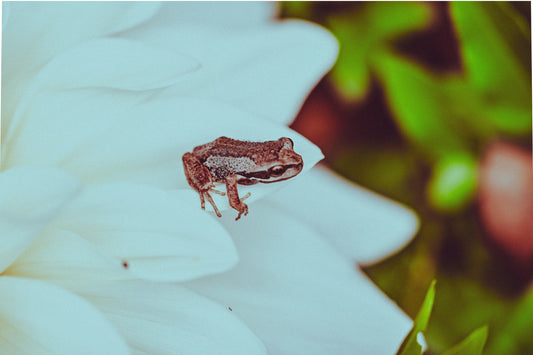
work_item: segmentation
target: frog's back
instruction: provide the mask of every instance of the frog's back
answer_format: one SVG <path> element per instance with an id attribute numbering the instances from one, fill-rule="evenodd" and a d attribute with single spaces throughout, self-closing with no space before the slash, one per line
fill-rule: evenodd
<path id="1" fill-rule="evenodd" d="M 222 136 L 209 143 L 195 147 L 193 150 L 193 154 L 204 163 L 209 158 L 213 156 L 217 156 L 231 158 L 235 158 L 248 157 L 255 160 L 259 156 L 263 156 L 271 151 L 273 154 L 278 151 L 281 145 L 279 141 L 254 142 L 237 140 Z"/>
<path id="2" fill-rule="evenodd" d="M 243 174 L 257 168 L 258 164 L 265 160 L 273 160 L 277 159 L 277 153 L 281 145 L 278 141 L 256 142 L 242 141 L 233 139 L 226 137 L 221 137 L 211 142 L 194 148 L 193 153 L 210 171 L 213 177 L 218 181 L 223 181 L 227 176 L 235 174 Z"/>

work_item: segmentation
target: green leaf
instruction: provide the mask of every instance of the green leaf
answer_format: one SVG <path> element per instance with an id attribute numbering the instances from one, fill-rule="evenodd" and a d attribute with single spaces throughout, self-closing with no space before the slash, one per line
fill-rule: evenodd
<path id="1" fill-rule="evenodd" d="M 466 87 L 455 77 L 441 77 L 426 71 L 409 61 L 385 52 L 379 58 L 377 65 L 379 77 L 387 91 L 387 99 L 400 128 L 409 141 L 431 160 L 437 159 L 447 155 L 451 152 L 464 152 L 469 150 L 470 139 L 469 112 L 474 111 L 473 102 L 470 98 Z"/>
<path id="2" fill-rule="evenodd" d="M 469 85 L 478 95 L 483 105 L 488 122 L 504 133 L 516 134 L 529 132 L 531 128 L 531 44 L 529 32 L 529 27 L 523 18 L 508 3 L 490 2 L 451 2 L 450 6 L 452 17 L 457 31 L 466 72 L 466 79 Z"/>
<path id="3" fill-rule="evenodd" d="M 423 3 L 407 2 L 366 2 L 356 7 L 354 11 L 338 15 L 330 16 L 327 21 L 327 25 L 340 42 L 340 53 L 336 64 L 331 73 L 331 78 L 343 97 L 348 100 L 359 100 L 366 94 L 370 80 L 370 67 L 374 53 L 389 45 L 392 40 L 415 30 L 423 28 L 429 23 L 431 15 L 430 7 Z"/>
<path id="4" fill-rule="evenodd" d="M 467 227 L 456 226 L 452 231 L 444 231 L 444 238 L 450 239 L 451 234 L 456 234 L 453 238 L 457 239 L 458 246 L 469 261 L 461 261 L 462 257 L 456 252 L 440 261 L 440 268 L 444 269 L 439 276 L 439 296 L 432 314 L 431 323 L 425 334 L 430 349 L 433 354 L 440 354 L 455 345 L 458 339 L 461 339 L 482 324 L 490 324 L 491 334 L 487 341 L 484 351 L 485 355 L 500 354 L 513 355 L 517 353 L 502 351 L 490 352 L 489 348 L 494 341 L 495 336 L 502 333 L 501 329 L 502 323 L 500 319 L 511 314 L 513 301 L 494 291 L 495 285 L 502 282 L 501 278 L 510 278 L 509 274 L 502 276 L 496 270 L 494 257 L 487 252 L 478 241 L 482 238 L 482 234 L 472 238 L 474 232 Z M 487 253 L 486 257 L 473 255 L 480 253 Z M 464 234 L 457 234 L 457 228 L 461 228 Z M 484 283 L 478 283 L 479 278 L 487 279 Z M 475 220 L 469 223 L 476 224 Z M 483 272 L 482 276 L 477 272 Z M 464 219 L 475 219 L 470 217 Z"/>
<path id="5" fill-rule="evenodd" d="M 445 352 L 441 355 L 482 355 L 483 348 L 485 344 L 488 334 L 488 326 L 484 326 L 477 329 L 473 332 L 465 339 L 461 342 Z"/>
<path id="6" fill-rule="evenodd" d="M 532 115 L 530 107 L 521 106 L 503 103 L 496 104 L 488 104 L 485 108 L 486 112 L 485 113 L 492 125 L 502 132 L 511 135 L 517 135 L 521 136 L 531 132 L 532 126 L 532 120 L 531 122 Z"/>
<path id="7" fill-rule="evenodd" d="M 459 35 L 461 54 L 465 63 L 465 75 L 452 74 L 440 75 L 429 72 L 420 66 L 389 51 L 385 50 L 374 55 L 376 72 L 385 89 L 389 105 L 401 130 L 408 140 L 431 161 L 441 159 L 451 153 L 466 153 L 478 150 L 498 133 L 524 135 L 531 132 L 531 76 L 523 66 L 518 53 L 526 47 L 530 64 L 530 41 L 523 33 L 522 25 L 517 25 L 522 19 L 516 20 L 512 9 L 506 4 L 467 2 L 452 2 L 450 6 Z"/>
<path id="8" fill-rule="evenodd" d="M 404 340 L 396 354 L 399 355 L 418 355 L 422 354 L 422 348 L 417 339 L 419 333 L 425 331 L 430 317 L 434 302 L 435 294 L 435 286 L 436 282 L 434 279 L 431 283 L 421 307 L 414 321 L 413 327 Z"/>
<path id="9" fill-rule="evenodd" d="M 449 154 L 438 161 L 434 168 L 433 173 L 427 186 L 427 196 L 432 207 L 441 212 L 457 212 L 468 205 L 474 197 L 477 185 L 477 162 L 475 158 L 468 154 Z"/>

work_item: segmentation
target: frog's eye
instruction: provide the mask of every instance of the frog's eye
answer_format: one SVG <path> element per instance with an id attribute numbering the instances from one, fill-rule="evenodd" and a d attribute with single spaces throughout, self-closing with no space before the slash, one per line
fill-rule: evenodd
<path id="1" fill-rule="evenodd" d="M 291 138 L 283 137 L 279 139 L 280 143 L 281 141 L 283 145 L 282 147 L 286 149 L 293 149 L 294 143 Z"/>
<path id="2" fill-rule="evenodd" d="M 286 170 L 284 166 L 280 165 L 279 165 L 271 167 L 269 170 L 268 169 L 270 177 L 278 177 L 282 175 L 285 171 Z"/>

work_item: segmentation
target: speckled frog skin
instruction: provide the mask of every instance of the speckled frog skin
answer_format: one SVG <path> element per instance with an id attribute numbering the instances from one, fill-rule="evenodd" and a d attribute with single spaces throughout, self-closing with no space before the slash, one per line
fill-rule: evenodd
<path id="1" fill-rule="evenodd" d="M 225 183 L 230 206 L 239 212 L 236 220 L 248 213 L 248 207 L 243 201 L 250 196 L 250 192 L 241 199 L 238 194 L 237 184 L 248 185 L 259 183 L 270 183 L 285 180 L 296 176 L 303 168 L 303 158 L 293 150 L 293 143 L 291 139 L 284 137 L 274 141 L 258 142 L 241 141 L 221 136 L 212 142 L 195 147 L 191 153 L 185 153 L 182 158 L 186 177 L 189 185 L 199 193 L 201 201 L 201 207 L 205 210 L 205 198 L 212 205 L 218 217 L 222 217 L 209 193 L 226 194 L 214 189 L 215 183 Z"/>

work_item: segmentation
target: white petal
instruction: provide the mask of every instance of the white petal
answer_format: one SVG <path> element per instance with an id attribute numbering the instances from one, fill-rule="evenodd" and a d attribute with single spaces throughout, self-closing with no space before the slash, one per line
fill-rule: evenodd
<path id="1" fill-rule="evenodd" d="M 0 352 L 14 354 L 95 354 L 99 353 L 120 354 L 125 354 L 129 352 L 124 342 L 112 326 L 97 310 L 82 299 L 57 287 L 38 281 L 2 276 L 0 280 L 0 333 Z"/>
<path id="2" fill-rule="evenodd" d="M 260 119 L 227 105 L 196 99 L 160 99 L 156 97 L 138 102 L 135 95 L 120 93 L 111 94 L 101 90 L 84 90 L 38 96 L 23 118 L 24 126 L 11 135 L 18 139 L 9 143 L 4 162 L 7 166 L 14 164 L 37 164 L 42 162 L 63 168 L 71 172 L 84 182 L 93 183 L 108 181 L 126 181 L 150 184 L 167 189 L 186 188 L 190 196 L 195 195 L 187 184 L 183 170 L 181 156 L 196 146 L 209 142 L 221 136 L 254 141 L 274 140 L 284 136 L 293 139 L 295 151 L 303 156 L 304 164 L 302 175 L 323 157 L 319 149 L 302 136 L 284 126 Z M 248 203 L 296 179 L 279 183 L 249 186 L 240 190 L 242 196 L 249 191 L 253 194 Z M 228 208 L 227 199 L 214 196 L 221 209 Z"/>
<path id="3" fill-rule="evenodd" d="M 360 263 L 371 263 L 383 258 L 397 251 L 409 241 L 417 231 L 419 224 L 417 217 L 412 211 L 397 203 L 355 185 L 341 178 L 324 168 L 316 167 L 302 178 L 298 183 L 284 190 L 272 195 L 270 199 L 281 209 L 304 220 L 323 235 L 327 237 L 341 252 Z"/>
<path id="4" fill-rule="evenodd" d="M 337 43 L 333 36 L 320 27 L 300 21 L 287 21 L 266 26 L 259 26 L 245 29 L 211 26 L 183 25 L 176 29 L 171 28 L 157 29 L 149 28 L 131 32 L 127 36 L 193 56 L 202 64 L 202 70 L 197 71 L 167 90 L 166 94 L 172 97 L 194 97 L 207 98 L 227 102 L 252 113 L 278 122 L 287 123 L 294 118 L 304 98 L 321 77 L 327 72 L 335 61 L 338 49 Z"/>
<path id="5" fill-rule="evenodd" d="M 40 279 L 49 282 L 56 280 L 61 280 L 67 284 L 72 281 L 89 280 L 115 280 L 136 278 L 136 276 L 125 269 L 122 262 L 101 253 L 93 244 L 71 231 L 52 229 L 43 233 L 19 256 L 15 262 L 4 271 L 6 275 L 36 279 Z"/>
<path id="6" fill-rule="evenodd" d="M 58 52 L 78 42 L 124 30 L 140 23 L 151 17 L 158 10 L 159 4 L 155 3 L 141 3 L 131 4 L 116 2 L 105 3 L 71 2 L 45 3 L 31 2 L 11 3 L 9 21 L 3 33 L 3 57 L 4 73 L 11 75 L 15 73 L 21 73 L 25 70 L 32 70 L 40 66 Z"/>
<path id="7" fill-rule="evenodd" d="M 12 263 L 32 242 L 63 207 L 70 200 L 76 195 L 79 189 L 79 184 L 73 177 L 57 169 L 34 167 L 21 167 L 0 172 L 0 226 L 1 234 L 0 238 L 2 246 L 0 250 L 0 271 L 2 271 Z"/>
<path id="8" fill-rule="evenodd" d="M 101 39 L 85 42 L 70 49 L 53 58 L 39 73 L 32 82 L 32 86 L 28 88 L 12 116 L 6 112 L 4 123 L 4 127 L 9 132 L 17 129 L 16 125 L 20 123 L 28 106 L 33 104 L 35 93 L 41 90 L 46 90 L 95 88 L 139 91 L 156 89 L 174 84 L 181 76 L 198 69 L 199 64 L 191 58 L 171 52 L 148 47 L 139 42 L 119 39 Z M 4 138 L 9 142 L 13 132 Z"/>
<path id="9" fill-rule="evenodd" d="M 192 200 L 184 199 L 180 193 L 164 191 L 142 185 L 106 184 L 86 188 L 79 198 L 69 205 L 51 228 L 73 232 L 93 243 L 101 253 L 128 263 L 128 271 L 140 277 L 154 280 L 181 281 L 227 270 L 235 265 L 237 257 L 232 240 L 224 229 L 212 217 L 201 211 L 196 195 Z"/>
<path id="10" fill-rule="evenodd" d="M 152 283 L 144 281 L 123 281 L 119 282 L 106 282 L 79 283 L 71 288 L 94 304 L 99 309 L 106 314 L 136 353 L 151 354 L 237 354 L 249 355 L 266 353 L 264 346 L 256 336 L 228 309 L 212 302 L 182 287 L 170 284 Z"/>
<path id="11" fill-rule="evenodd" d="M 395 305 L 382 294 L 357 270 L 355 265 L 336 251 L 311 228 L 283 213 L 278 208 L 264 201 L 255 207 L 255 213 L 238 223 L 224 217 L 224 222 L 235 238 L 241 261 L 235 269 L 224 274 L 193 281 L 185 284 L 193 289 L 230 307 L 261 337 L 272 354 L 394 354 L 412 323 Z"/>
<path id="12" fill-rule="evenodd" d="M 133 3 L 115 2 L 18 2 L 9 5 L 9 21 L 2 34 L 2 115 L 3 119 L 12 115 L 20 99 L 28 90 L 29 83 L 44 64 L 58 53 L 80 42 L 118 32 L 134 26 L 148 19 L 157 11 L 159 4 L 152 2 L 139 2 Z M 95 53 L 86 59 L 88 63 L 100 54 Z"/>
<path id="13" fill-rule="evenodd" d="M 196 23 L 209 26 L 230 26 L 235 27 L 254 26 L 273 20 L 276 10 L 275 3 L 269 2 L 168 2 L 163 2 L 162 6 L 155 16 L 146 23 L 142 28 L 157 26 L 156 27 L 166 26 L 177 27 L 185 23 Z"/>
<path id="14" fill-rule="evenodd" d="M 4 2 L 1 4 L 2 8 L 2 30 L 4 30 L 7 25 L 9 19 L 11 3 L 7 2 Z"/>
<path id="15" fill-rule="evenodd" d="M 147 46 L 140 42 L 122 39 L 108 38 L 84 42 L 57 56 L 47 65 L 39 75 L 39 79 L 43 86 L 63 89 L 92 87 L 121 89 L 122 90 L 150 90 L 171 85 L 182 75 L 193 71 L 199 68 L 199 63 L 192 58 L 181 54 Z"/>

